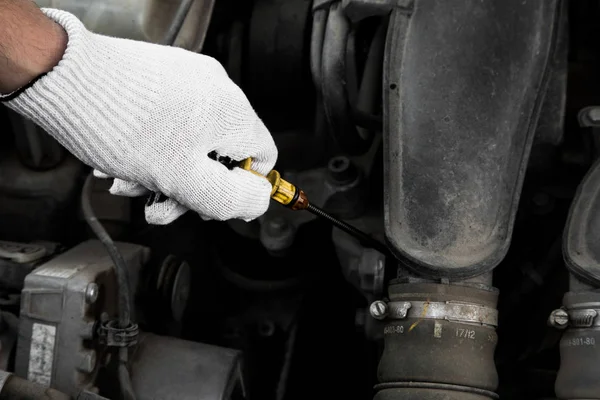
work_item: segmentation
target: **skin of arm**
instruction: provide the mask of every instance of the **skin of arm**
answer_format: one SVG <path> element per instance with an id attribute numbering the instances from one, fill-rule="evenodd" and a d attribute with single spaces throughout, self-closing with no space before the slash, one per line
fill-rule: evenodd
<path id="1" fill-rule="evenodd" d="M 26 85 L 40 75 L 50 71 L 61 59 L 67 46 L 68 38 L 63 28 L 45 16 L 35 3 L 29 0 L 0 0 L 0 94 L 8 94 Z"/>

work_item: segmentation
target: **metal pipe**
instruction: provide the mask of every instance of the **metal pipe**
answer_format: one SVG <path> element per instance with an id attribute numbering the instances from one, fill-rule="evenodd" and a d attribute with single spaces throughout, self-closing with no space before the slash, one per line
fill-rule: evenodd
<path id="1" fill-rule="evenodd" d="M 194 0 L 181 0 L 172 21 L 167 30 L 164 36 L 163 40 L 163 44 L 171 46 L 175 42 L 177 35 L 181 29 L 184 23 L 186 17 L 194 2 Z"/>
<path id="2" fill-rule="evenodd" d="M 131 320 L 130 302 L 131 298 L 127 266 L 122 256 L 118 250 L 111 237 L 98 220 L 91 205 L 91 193 L 92 189 L 93 173 L 90 173 L 86 179 L 82 192 L 81 201 L 82 212 L 86 221 L 94 233 L 104 246 L 112 259 L 116 271 L 118 290 L 118 298 L 119 328 L 126 328 L 130 326 Z M 128 355 L 128 348 L 119 348 L 119 355 L 118 377 L 121 390 L 124 400 L 135 400 L 135 395 L 132 388 L 131 381 L 127 367 Z"/>
<path id="3" fill-rule="evenodd" d="M 337 2 L 330 7 L 326 26 L 322 52 L 321 81 L 322 97 L 326 115 L 333 135 L 336 141 L 343 150 L 352 155 L 360 155 L 369 149 L 370 139 L 364 140 L 358 132 L 353 117 L 354 106 L 350 104 L 347 71 L 348 73 L 348 57 L 347 50 L 351 29 L 350 22 L 345 15 L 340 2 Z"/>
<path id="4" fill-rule="evenodd" d="M 328 14 L 328 10 L 320 10 L 314 11 L 313 19 L 313 23 L 311 35 L 310 54 L 310 64 L 313 81 L 319 93 L 321 90 L 321 69 L 323 45 Z"/>

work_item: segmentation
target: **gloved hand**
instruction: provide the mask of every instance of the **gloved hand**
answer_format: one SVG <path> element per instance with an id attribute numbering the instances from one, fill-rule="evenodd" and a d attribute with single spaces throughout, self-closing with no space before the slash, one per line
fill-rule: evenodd
<path id="1" fill-rule="evenodd" d="M 98 176 L 115 178 L 110 193 L 137 197 L 150 191 L 161 192 L 172 200 L 147 207 L 145 216 L 150 223 L 167 224 L 189 209 L 196 211 L 205 219 L 223 220 L 237 218 L 249 221 L 262 215 L 268 208 L 271 187 L 267 180 L 239 168 L 229 169 L 207 156 L 211 151 L 238 161 L 253 156 L 253 169 L 262 174 L 268 173 L 276 163 L 277 151 L 273 139 L 239 87 L 232 82 L 221 65 L 212 58 L 177 48 L 103 36 L 89 32 L 73 14 L 53 9 L 43 9 L 44 13 L 62 26 L 68 34 L 68 44 L 64 56 L 56 67 L 15 98 L 7 102 L 8 106 L 37 123 L 78 158 L 98 171 Z"/>

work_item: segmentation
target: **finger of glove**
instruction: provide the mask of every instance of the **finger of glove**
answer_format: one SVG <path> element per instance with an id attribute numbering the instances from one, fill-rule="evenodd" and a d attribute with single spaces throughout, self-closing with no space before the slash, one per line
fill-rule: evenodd
<path id="1" fill-rule="evenodd" d="M 149 193 L 149 190 L 139 184 L 123 180 L 116 178 L 114 178 L 109 192 L 114 195 L 124 196 L 129 197 L 134 197 L 141 196 L 145 194 Z M 93 169 L 93 174 L 96 178 L 101 179 L 111 179 L 112 177 L 107 174 L 96 169 Z"/>
<path id="2" fill-rule="evenodd" d="M 212 105 L 220 107 L 214 112 L 220 116 L 220 120 L 229 122 L 217 124 L 211 127 L 217 132 L 216 149 L 218 154 L 227 156 L 235 160 L 242 160 L 249 157 L 254 158 L 253 169 L 264 175 L 272 169 L 277 159 L 277 149 L 270 133 L 262 121 L 258 116 L 241 88 L 228 78 L 218 84 L 218 89 L 211 93 Z"/>
<path id="3" fill-rule="evenodd" d="M 109 192 L 114 195 L 129 197 L 136 197 L 144 195 L 150 193 L 148 189 L 141 185 L 136 183 L 123 180 L 115 178 Z"/>
<path id="4" fill-rule="evenodd" d="M 145 206 L 145 218 L 148 223 L 154 225 L 166 225 L 171 223 L 187 212 L 187 208 L 176 201 L 172 199 L 167 199 L 164 201 L 159 203 L 155 203 Z"/>
<path id="5" fill-rule="evenodd" d="M 278 151 L 272 136 L 261 120 L 256 127 L 256 132 L 254 136 L 259 145 L 259 151 L 254 155 L 253 160 L 252 169 L 263 175 L 268 174 L 274 167 L 278 157 Z"/>
<path id="6" fill-rule="evenodd" d="M 229 170 L 219 162 L 207 159 L 197 166 L 197 171 L 187 175 L 192 182 L 185 182 L 189 190 L 185 190 L 185 198 L 178 198 L 179 201 L 198 213 L 205 219 L 211 219 L 223 221 L 230 219 L 239 219 L 250 221 L 264 214 L 268 208 L 271 190 L 271 185 L 265 178 L 239 168 Z M 198 181 L 197 177 L 203 177 L 202 181 Z"/>
<path id="7" fill-rule="evenodd" d="M 93 176 L 99 179 L 109 179 L 112 178 L 108 175 L 98 170 L 94 169 L 93 172 Z"/>
<path id="8" fill-rule="evenodd" d="M 220 154 L 226 155 L 231 158 L 237 160 L 242 160 L 252 156 L 253 161 L 252 165 L 252 169 L 260 174 L 265 175 L 272 170 L 277 160 L 278 155 L 278 151 L 274 141 L 271 135 L 261 120 L 256 115 L 256 120 L 254 124 L 249 126 L 245 131 L 237 132 L 234 134 L 224 136 L 220 144 L 215 150 Z"/>

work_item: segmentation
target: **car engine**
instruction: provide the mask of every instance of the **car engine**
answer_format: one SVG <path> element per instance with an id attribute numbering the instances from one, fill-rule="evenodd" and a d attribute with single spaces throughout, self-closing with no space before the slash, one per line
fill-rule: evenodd
<path id="1" fill-rule="evenodd" d="M 266 214 L 254 221 L 204 221 L 191 211 L 165 227 L 147 224 L 142 213 L 148 199 L 110 196 L 108 181 L 93 178 L 88 169 L 35 124 L 0 106 L 0 399 L 279 400 L 346 398 L 383 400 L 600 399 L 600 213 L 600 85 L 599 2 L 588 0 L 251 0 L 37 0 L 37 5 L 72 11 L 92 32 L 178 47 L 216 57 L 243 91 L 274 137 L 280 153 L 276 167 L 285 181 L 295 184 L 325 216 L 272 203 Z"/>

